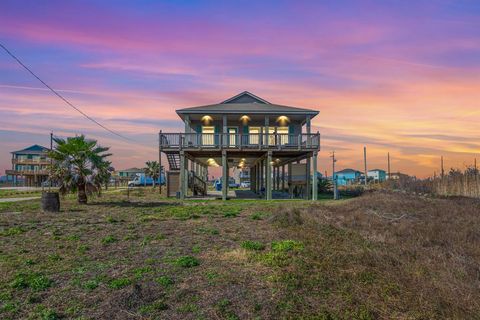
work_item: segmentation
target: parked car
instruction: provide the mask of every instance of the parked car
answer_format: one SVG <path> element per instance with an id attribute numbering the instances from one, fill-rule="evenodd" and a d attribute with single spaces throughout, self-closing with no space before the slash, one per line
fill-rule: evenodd
<path id="1" fill-rule="evenodd" d="M 153 184 L 153 179 L 150 177 L 144 175 L 146 174 L 136 174 L 134 180 L 128 181 L 128 185 L 129 187 L 138 186 L 152 186 Z M 157 185 L 161 184 L 162 185 L 166 184 L 165 183 L 165 177 L 162 173 L 161 177 L 159 177 L 155 183 Z"/>
<path id="2" fill-rule="evenodd" d="M 235 179 L 233 178 L 229 178 L 229 182 L 228 187 L 231 188 L 239 188 L 240 186 L 240 184 L 236 183 Z"/>
<path id="3" fill-rule="evenodd" d="M 241 181 L 240 187 L 243 188 L 250 188 L 250 181 L 243 181 L 242 183 Z"/>

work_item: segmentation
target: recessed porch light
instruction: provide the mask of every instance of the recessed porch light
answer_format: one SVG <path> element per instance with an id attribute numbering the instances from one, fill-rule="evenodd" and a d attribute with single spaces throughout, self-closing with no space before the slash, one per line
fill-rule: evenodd
<path id="1" fill-rule="evenodd" d="M 206 115 L 202 117 L 201 120 L 203 124 L 208 125 L 213 121 L 213 118 L 211 116 L 207 115 Z"/>

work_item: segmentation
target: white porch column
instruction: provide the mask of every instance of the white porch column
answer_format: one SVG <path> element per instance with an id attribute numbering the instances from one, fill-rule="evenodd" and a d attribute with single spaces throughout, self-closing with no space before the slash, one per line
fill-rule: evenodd
<path id="1" fill-rule="evenodd" d="M 311 156 L 308 156 L 306 160 L 306 183 L 307 181 L 306 188 L 306 195 L 305 193 L 306 199 L 310 199 L 311 191 Z"/>
<path id="2" fill-rule="evenodd" d="M 223 115 L 222 119 L 223 125 L 222 134 L 223 132 L 222 143 L 223 146 L 227 146 L 228 144 L 228 129 L 227 116 L 225 115 Z"/>

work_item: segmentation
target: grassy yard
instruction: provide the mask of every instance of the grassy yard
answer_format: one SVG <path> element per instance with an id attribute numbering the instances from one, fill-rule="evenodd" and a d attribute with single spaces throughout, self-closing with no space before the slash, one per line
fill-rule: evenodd
<path id="1" fill-rule="evenodd" d="M 47 214 L 39 212 L 39 200 L 0 204 L 0 319 L 242 319 L 422 319 L 458 318 L 480 319 L 480 201 L 465 199 L 427 199 L 404 195 L 375 193 L 352 199 L 335 202 L 324 200 L 315 203 L 304 201 L 196 201 L 181 201 L 162 199 L 148 189 L 133 191 L 128 202 L 123 192 L 109 193 L 83 206 L 76 204 L 73 196 L 63 200 L 61 214 Z"/>

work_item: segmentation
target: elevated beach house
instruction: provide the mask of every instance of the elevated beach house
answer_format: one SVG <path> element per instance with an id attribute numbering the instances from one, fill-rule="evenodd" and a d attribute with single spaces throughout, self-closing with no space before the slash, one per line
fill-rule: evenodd
<path id="1" fill-rule="evenodd" d="M 316 180 L 317 156 L 320 149 L 320 133 L 311 131 L 311 120 L 320 112 L 313 110 L 274 104 L 248 92 L 244 92 L 217 104 L 180 109 L 175 111 L 184 123 L 184 132 L 176 133 L 168 133 L 160 131 L 159 137 L 160 157 L 165 153 L 170 169 L 167 173 L 167 191 L 170 196 L 176 195 L 182 199 L 191 195 L 207 195 L 206 182 L 208 167 L 221 167 L 222 185 L 222 199 L 226 200 L 228 196 L 229 169 L 236 167 L 249 169 L 250 177 L 250 195 L 272 200 L 272 191 L 291 195 L 300 195 L 305 198 L 317 199 L 317 185 L 311 182 Z"/>
<path id="2" fill-rule="evenodd" d="M 47 156 L 49 149 L 39 145 L 33 145 L 24 149 L 12 152 L 12 170 L 6 170 L 7 177 L 13 177 L 7 180 L 13 181 L 14 185 L 18 185 L 21 180 L 24 186 L 41 186 L 42 183 L 48 179 L 48 168 L 50 161 Z"/>
<path id="3" fill-rule="evenodd" d="M 348 168 L 343 170 L 335 172 L 335 174 L 334 178 L 336 179 L 337 185 L 341 186 L 345 186 L 357 183 L 359 183 L 360 179 L 362 175 L 362 173 L 363 172 Z"/>

